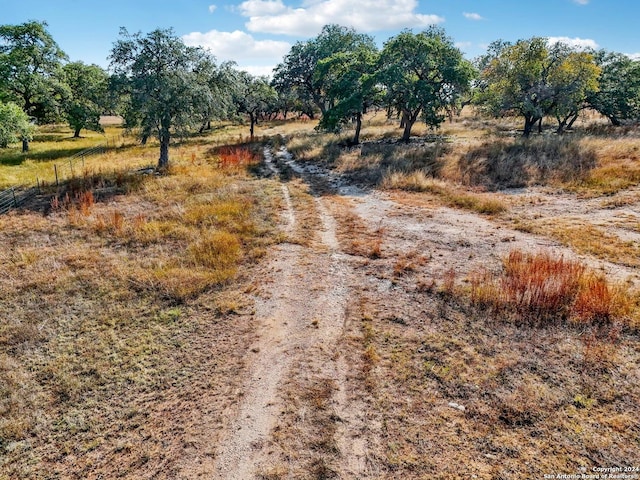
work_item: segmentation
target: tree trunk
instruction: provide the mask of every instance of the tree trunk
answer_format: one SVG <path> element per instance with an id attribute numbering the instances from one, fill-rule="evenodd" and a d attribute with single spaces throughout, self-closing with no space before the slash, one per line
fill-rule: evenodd
<path id="1" fill-rule="evenodd" d="M 566 129 L 571 129 L 575 121 L 578 119 L 579 115 L 578 113 L 575 113 L 573 117 L 571 119 L 567 125 Z"/>
<path id="2" fill-rule="evenodd" d="M 29 140 L 27 139 L 22 139 L 22 152 L 25 153 L 29 151 Z"/>
<path id="3" fill-rule="evenodd" d="M 538 133 L 541 134 L 542 132 L 542 123 L 543 119 L 541 116 L 538 120 Z"/>
<path id="4" fill-rule="evenodd" d="M 249 113 L 250 121 L 250 137 L 252 141 L 254 137 L 254 127 L 257 119 L 253 113 Z"/>
<path id="5" fill-rule="evenodd" d="M 608 117 L 611 122 L 613 126 L 620 126 L 621 124 L 620 120 L 616 117 L 612 115 L 613 116 L 608 116 Z"/>
<path id="6" fill-rule="evenodd" d="M 403 132 L 402 141 L 406 143 L 410 142 L 411 131 L 414 124 L 417 118 L 417 114 L 415 117 L 410 115 L 406 112 L 403 112 L 404 129 Z"/>
<path id="7" fill-rule="evenodd" d="M 358 112 L 355 119 L 356 121 L 356 127 L 353 142 L 354 145 L 358 145 L 360 143 L 359 140 L 362 124 L 362 114 Z"/>
<path id="8" fill-rule="evenodd" d="M 556 116 L 556 119 L 558 123 L 558 127 L 556 131 L 556 133 L 560 135 L 564 133 L 567 121 L 567 118 L 562 119 L 558 116 Z"/>
<path id="9" fill-rule="evenodd" d="M 525 137 L 529 137 L 532 130 L 535 124 L 536 120 L 529 116 L 525 116 L 525 123 L 523 132 L 523 136 Z"/>
<path id="10" fill-rule="evenodd" d="M 163 130 L 160 134 L 160 155 L 158 163 L 158 170 L 163 171 L 167 171 L 169 164 L 169 152 L 170 134 L 168 130 Z"/>
<path id="11" fill-rule="evenodd" d="M 80 128 L 76 127 L 74 131 L 74 134 L 73 138 L 80 138 L 80 136 L 81 126 Z"/>

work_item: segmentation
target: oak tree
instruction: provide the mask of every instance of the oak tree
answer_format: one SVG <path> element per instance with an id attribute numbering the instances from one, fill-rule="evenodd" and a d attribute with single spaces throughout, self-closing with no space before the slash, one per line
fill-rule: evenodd
<path id="1" fill-rule="evenodd" d="M 172 134 L 189 131 L 198 124 L 197 110 L 204 86 L 198 82 L 198 71 L 204 62 L 211 62 L 210 55 L 200 48 L 186 46 L 180 38 L 175 35 L 172 29 L 157 29 L 145 35 L 141 33 L 130 34 L 122 27 L 120 39 L 115 42 L 110 55 L 111 66 L 119 80 L 115 83 L 128 100 L 128 120 L 137 122 L 143 137 L 154 131 L 160 143 L 159 170 L 167 169 L 169 162 L 169 147 Z"/>
<path id="2" fill-rule="evenodd" d="M 362 124 L 362 117 L 370 107 L 376 104 L 380 91 L 377 84 L 375 75 L 379 56 L 378 52 L 373 45 L 364 44 L 354 50 L 337 53 L 320 61 L 318 65 L 318 75 L 332 79 L 327 91 L 335 103 L 323 116 L 319 124 L 320 128 L 331 131 L 336 131 L 344 124 L 353 120 L 355 124 L 355 131 L 351 144 L 358 145 Z"/>
<path id="3" fill-rule="evenodd" d="M 412 127 L 418 119 L 422 119 L 429 127 L 438 127 L 444 119 L 443 113 L 447 106 L 455 102 L 470 89 L 470 82 L 474 75 L 474 69 L 470 62 L 464 59 L 462 53 L 441 28 L 433 27 L 417 34 L 407 30 L 387 41 L 381 53 L 378 77 L 385 90 L 386 101 L 389 109 L 401 115 L 404 128 L 402 140 L 408 142 L 410 138 Z"/>
<path id="4" fill-rule="evenodd" d="M 74 138 L 79 138 L 81 129 L 87 129 L 102 132 L 103 130 L 99 122 L 101 114 L 110 110 L 110 99 L 108 91 L 109 83 L 109 76 L 107 72 L 97 65 L 86 65 L 82 62 L 72 62 L 63 66 L 64 78 L 69 88 L 70 95 L 65 99 L 64 108 L 69 125 L 74 131 Z"/>
<path id="5" fill-rule="evenodd" d="M 62 78 L 61 69 L 63 62 L 67 60 L 67 56 L 60 48 L 47 30 L 45 22 L 30 21 L 19 25 L 0 25 L 0 101 L 16 103 L 29 117 L 35 118 L 40 124 L 61 119 L 63 101 L 69 92 Z M 28 140 L 23 142 L 23 150 L 28 150 Z"/>

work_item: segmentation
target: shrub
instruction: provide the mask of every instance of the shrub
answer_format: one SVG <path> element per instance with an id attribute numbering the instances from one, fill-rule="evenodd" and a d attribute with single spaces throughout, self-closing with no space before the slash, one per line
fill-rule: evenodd
<path id="1" fill-rule="evenodd" d="M 605 278 L 598 276 L 587 270 L 583 264 L 563 258 L 555 258 L 548 253 L 527 254 L 515 249 L 504 260 L 502 271 L 498 275 L 483 271 L 474 272 L 470 276 L 470 296 L 472 304 L 480 308 L 490 308 L 497 314 L 509 316 L 519 324 L 544 325 L 556 323 L 607 324 L 617 319 L 625 319 L 630 310 L 629 300 L 621 288 L 610 285 Z"/>

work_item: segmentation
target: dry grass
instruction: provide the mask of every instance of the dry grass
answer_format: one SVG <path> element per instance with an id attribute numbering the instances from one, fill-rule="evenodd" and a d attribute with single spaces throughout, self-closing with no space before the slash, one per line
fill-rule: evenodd
<path id="1" fill-rule="evenodd" d="M 492 215 L 501 213 L 507 211 L 508 207 L 505 201 L 493 194 L 485 193 L 478 193 L 466 191 L 447 182 L 428 177 L 421 170 L 410 174 L 405 174 L 398 172 L 389 173 L 383 180 L 382 185 L 384 188 L 405 190 L 409 191 L 429 193 L 435 195 L 448 206 L 473 211 L 478 213 Z"/>
<path id="2" fill-rule="evenodd" d="M 220 307 L 226 285 L 236 285 L 235 304 L 244 304 L 242 284 L 252 281 L 248 272 L 275 239 L 273 191 L 246 170 L 254 167 L 243 160 L 222 167 L 218 157 L 210 153 L 206 136 L 171 150 L 173 167 L 169 175 L 160 177 L 92 172 L 75 180 L 50 201 L 50 215 L 27 210 L 0 217 L 0 240 L 6 247 L 0 254 L 0 292 L 4 299 L 0 306 L 0 410 L 0 478 L 37 478 L 140 477 L 175 478 L 180 475 L 180 464 L 196 444 L 198 451 L 209 451 L 224 420 L 208 412 L 233 409 L 251 338 L 251 313 Z M 158 155 L 154 145 L 111 152 L 120 164 L 132 166 L 141 151 L 148 158 Z M 192 436 L 209 422 L 207 439 Z"/>
<path id="3" fill-rule="evenodd" d="M 527 139 L 517 138 L 491 138 L 480 143 L 473 144 L 462 150 L 457 161 L 457 170 L 456 174 L 463 183 L 474 186 L 480 185 L 491 189 L 521 187 L 534 184 L 565 184 L 583 181 L 597 164 L 598 159 L 597 150 L 574 136 L 550 136 L 546 135 Z"/>
<path id="4" fill-rule="evenodd" d="M 520 138 L 515 130 L 518 124 L 509 119 L 498 121 L 474 117 L 474 111 L 466 110 L 462 116 L 444 124 L 436 133 L 418 125 L 411 143 L 407 145 L 396 142 L 399 135 L 396 120 L 386 120 L 381 113 L 367 117 L 362 132 L 363 144 L 357 149 L 347 147 L 348 131 L 339 136 L 302 131 L 288 138 L 287 146 L 297 159 L 319 162 L 336 169 L 359 182 L 374 185 L 388 185 L 391 181 L 392 187 L 422 191 L 426 179 L 432 178 L 490 190 L 527 186 L 537 184 L 557 186 L 588 196 L 612 195 L 640 183 L 640 141 L 637 128 L 617 129 L 588 126 L 595 120 L 589 116 L 579 123 L 578 132 L 559 136 L 549 132 L 526 139 Z M 461 209 L 469 201 L 463 199 Z"/>
<path id="5" fill-rule="evenodd" d="M 298 373 L 299 378 L 286 385 L 284 403 L 286 407 L 280 415 L 280 421 L 273 433 L 274 449 L 284 461 L 263 467 L 257 477 L 266 480 L 277 480 L 291 478 L 306 480 L 325 480 L 338 478 L 335 465 L 339 457 L 339 451 L 335 438 L 340 419 L 336 415 L 332 402 L 332 398 L 336 390 L 336 384 L 332 379 L 306 373 Z"/>
<path id="6" fill-rule="evenodd" d="M 249 301 L 251 267 L 279 237 L 272 231 L 281 192 L 279 183 L 252 177 L 254 152 L 247 144 L 220 149 L 245 137 L 245 129 L 223 124 L 215 134 L 185 139 L 172 153 L 173 168 L 168 176 L 145 178 L 113 174 L 106 166 L 96 167 L 54 201 L 49 217 L 27 211 L 0 218 L 0 293 L 6 301 L 0 302 L 0 478 L 181 478 L 184 458 L 209 458 L 237 404 L 252 334 Z M 421 274 L 433 260 L 428 253 L 410 252 L 395 256 L 390 232 L 343 213 L 339 225 L 341 245 L 369 281 L 361 291 L 353 284 L 343 346 L 352 394 L 367 408 L 367 466 L 377 478 L 537 478 L 549 472 L 575 473 L 581 468 L 638 463 L 638 330 L 637 309 L 625 291 L 567 259 L 514 253 L 500 272 L 479 272 L 465 292 L 452 269 L 437 281 Z M 486 174 L 480 154 L 499 138 L 514 126 L 465 117 L 443 126 L 441 134 L 465 139 L 463 144 L 431 141 L 365 152 L 345 149 L 337 139 L 312 132 L 314 122 L 262 124 L 262 134 L 285 135 L 302 158 L 332 166 L 366 184 L 379 184 L 386 174 L 389 187 L 428 193 L 447 205 L 488 213 L 500 213 L 502 206 L 480 207 L 483 201 L 499 198 L 481 191 L 497 184 Z M 337 385 L 328 376 L 302 367 L 285 388 L 287 409 L 269 447 L 282 449 L 281 462 L 262 471 L 263 478 L 334 478 L 341 459 L 335 439 L 341 423 L 332 406 Z M 634 184 L 633 134 L 613 139 L 617 149 L 605 150 L 601 138 L 538 142 L 526 155 L 546 154 L 543 168 L 530 177 L 595 196 Z M 531 230 L 557 238 L 579 250 L 636 266 L 637 249 L 597 228 L 542 219 L 531 223 Z M 305 212 L 298 215 L 294 240 L 308 246 L 319 225 L 312 196 L 300 181 L 286 183 L 296 204 Z M 555 170 L 552 152 L 573 152 L 582 145 L 588 145 L 575 167 L 595 153 L 595 164 L 576 177 Z M 126 146 L 105 156 L 112 164 L 155 163 L 157 146 Z M 363 138 L 369 142 L 398 137 L 397 125 L 377 117 L 364 126 Z M 458 161 L 473 150 L 479 188 L 464 190 Z M 394 288 L 376 288 L 381 281 L 391 281 Z M 206 425 L 206 439 L 192 436 Z M 466 292 L 478 307 L 470 308 Z"/>
<path id="7" fill-rule="evenodd" d="M 580 263 L 562 258 L 554 258 L 549 253 L 526 254 L 518 250 L 513 250 L 504 261 L 503 272 L 496 276 L 486 272 L 477 272 L 471 275 L 470 284 L 471 303 L 482 308 L 489 308 L 495 315 L 506 316 L 519 325 L 541 325 L 575 323 L 583 325 L 603 325 L 618 322 L 629 324 L 629 316 L 632 302 L 629 293 L 620 287 L 611 285 L 602 277 L 590 272 Z"/>
<path id="8" fill-rule="evenodd" d="M 638 258 L 640 252 L 638 246 L 634 242 L 621 239 L 616 235 L 606 231 L 601 227 L 587 223 L 583 220 L 557 217 L 551 220 L 543 218 L 529 222 L 522 228 L 532 233 L 541 234 L 551 237 L 569 246 L 577 252 L 587 254 L 616 263 L 633 267 L 640 266 Z"/>
<path id="9" fill-rule="evenodd" d="M 368 400 L 368 416 L 377 435 L 368 452 L 378 478 L 435 479 L 464 478 L 538 478 L 549 472 L 569 473 L 611 462 L 638 461 L 637 431 L 632 420 L 639 394 L 635 378 L 638 358 L 637 338 L 609 325 L 604 328 L 597 319 L 585 320 L 578 329 L 552 323 L 538 328 L 524 328 L 511 322 L 496 322 L 492 313 L 468 311 L 459 301 L 460 291 L 454 287 L 457 298 L 432 290 L 414 290 L 420 274 L 403 274 L 392 292 L 360 292 L 353 309 L 352 325 L 360 327 L 360 335 L 352 340 L 352 348 L 358 348 L 361 360 L 353 365 L 354 374 Z M 373 263 L 366 266 L 370 275 L 381 275 Z M 603 311 L 598 307 L 588 306 L 589 314 Z M 549 267 L 559 268 L 555 262 L 541 262 Z M 523 267 L 523 262 L 512 259 L 512 268 L 517 264 Z M 592 292 L 602 287 L 586 287 Z"/>

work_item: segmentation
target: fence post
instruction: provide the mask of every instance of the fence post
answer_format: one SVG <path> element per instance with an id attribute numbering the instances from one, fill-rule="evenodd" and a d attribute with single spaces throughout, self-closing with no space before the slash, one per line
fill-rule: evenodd
<path id="1" fill-rule="evenodd" d="M 15 193 L 15 190 L 12 186 L 11 190 L 13 198 L 13 200 L 15 208 L 18 208 L 18 204 Z"/>
<path id="2" fill-rule="evenodd" d="M 58 173 L 57 169 L 57 165 L 55 163 L 54 165 L 54 169 L 56 181 L 56 185 L 58 188 L 59 184 Z"/>
<path id="3" fill-rule="evenodd" d="M 37 187 L 38 194 L 41 194 L 42 193 L 39 181 L 39 179 L 40 178 L 36 177 Z"/>

